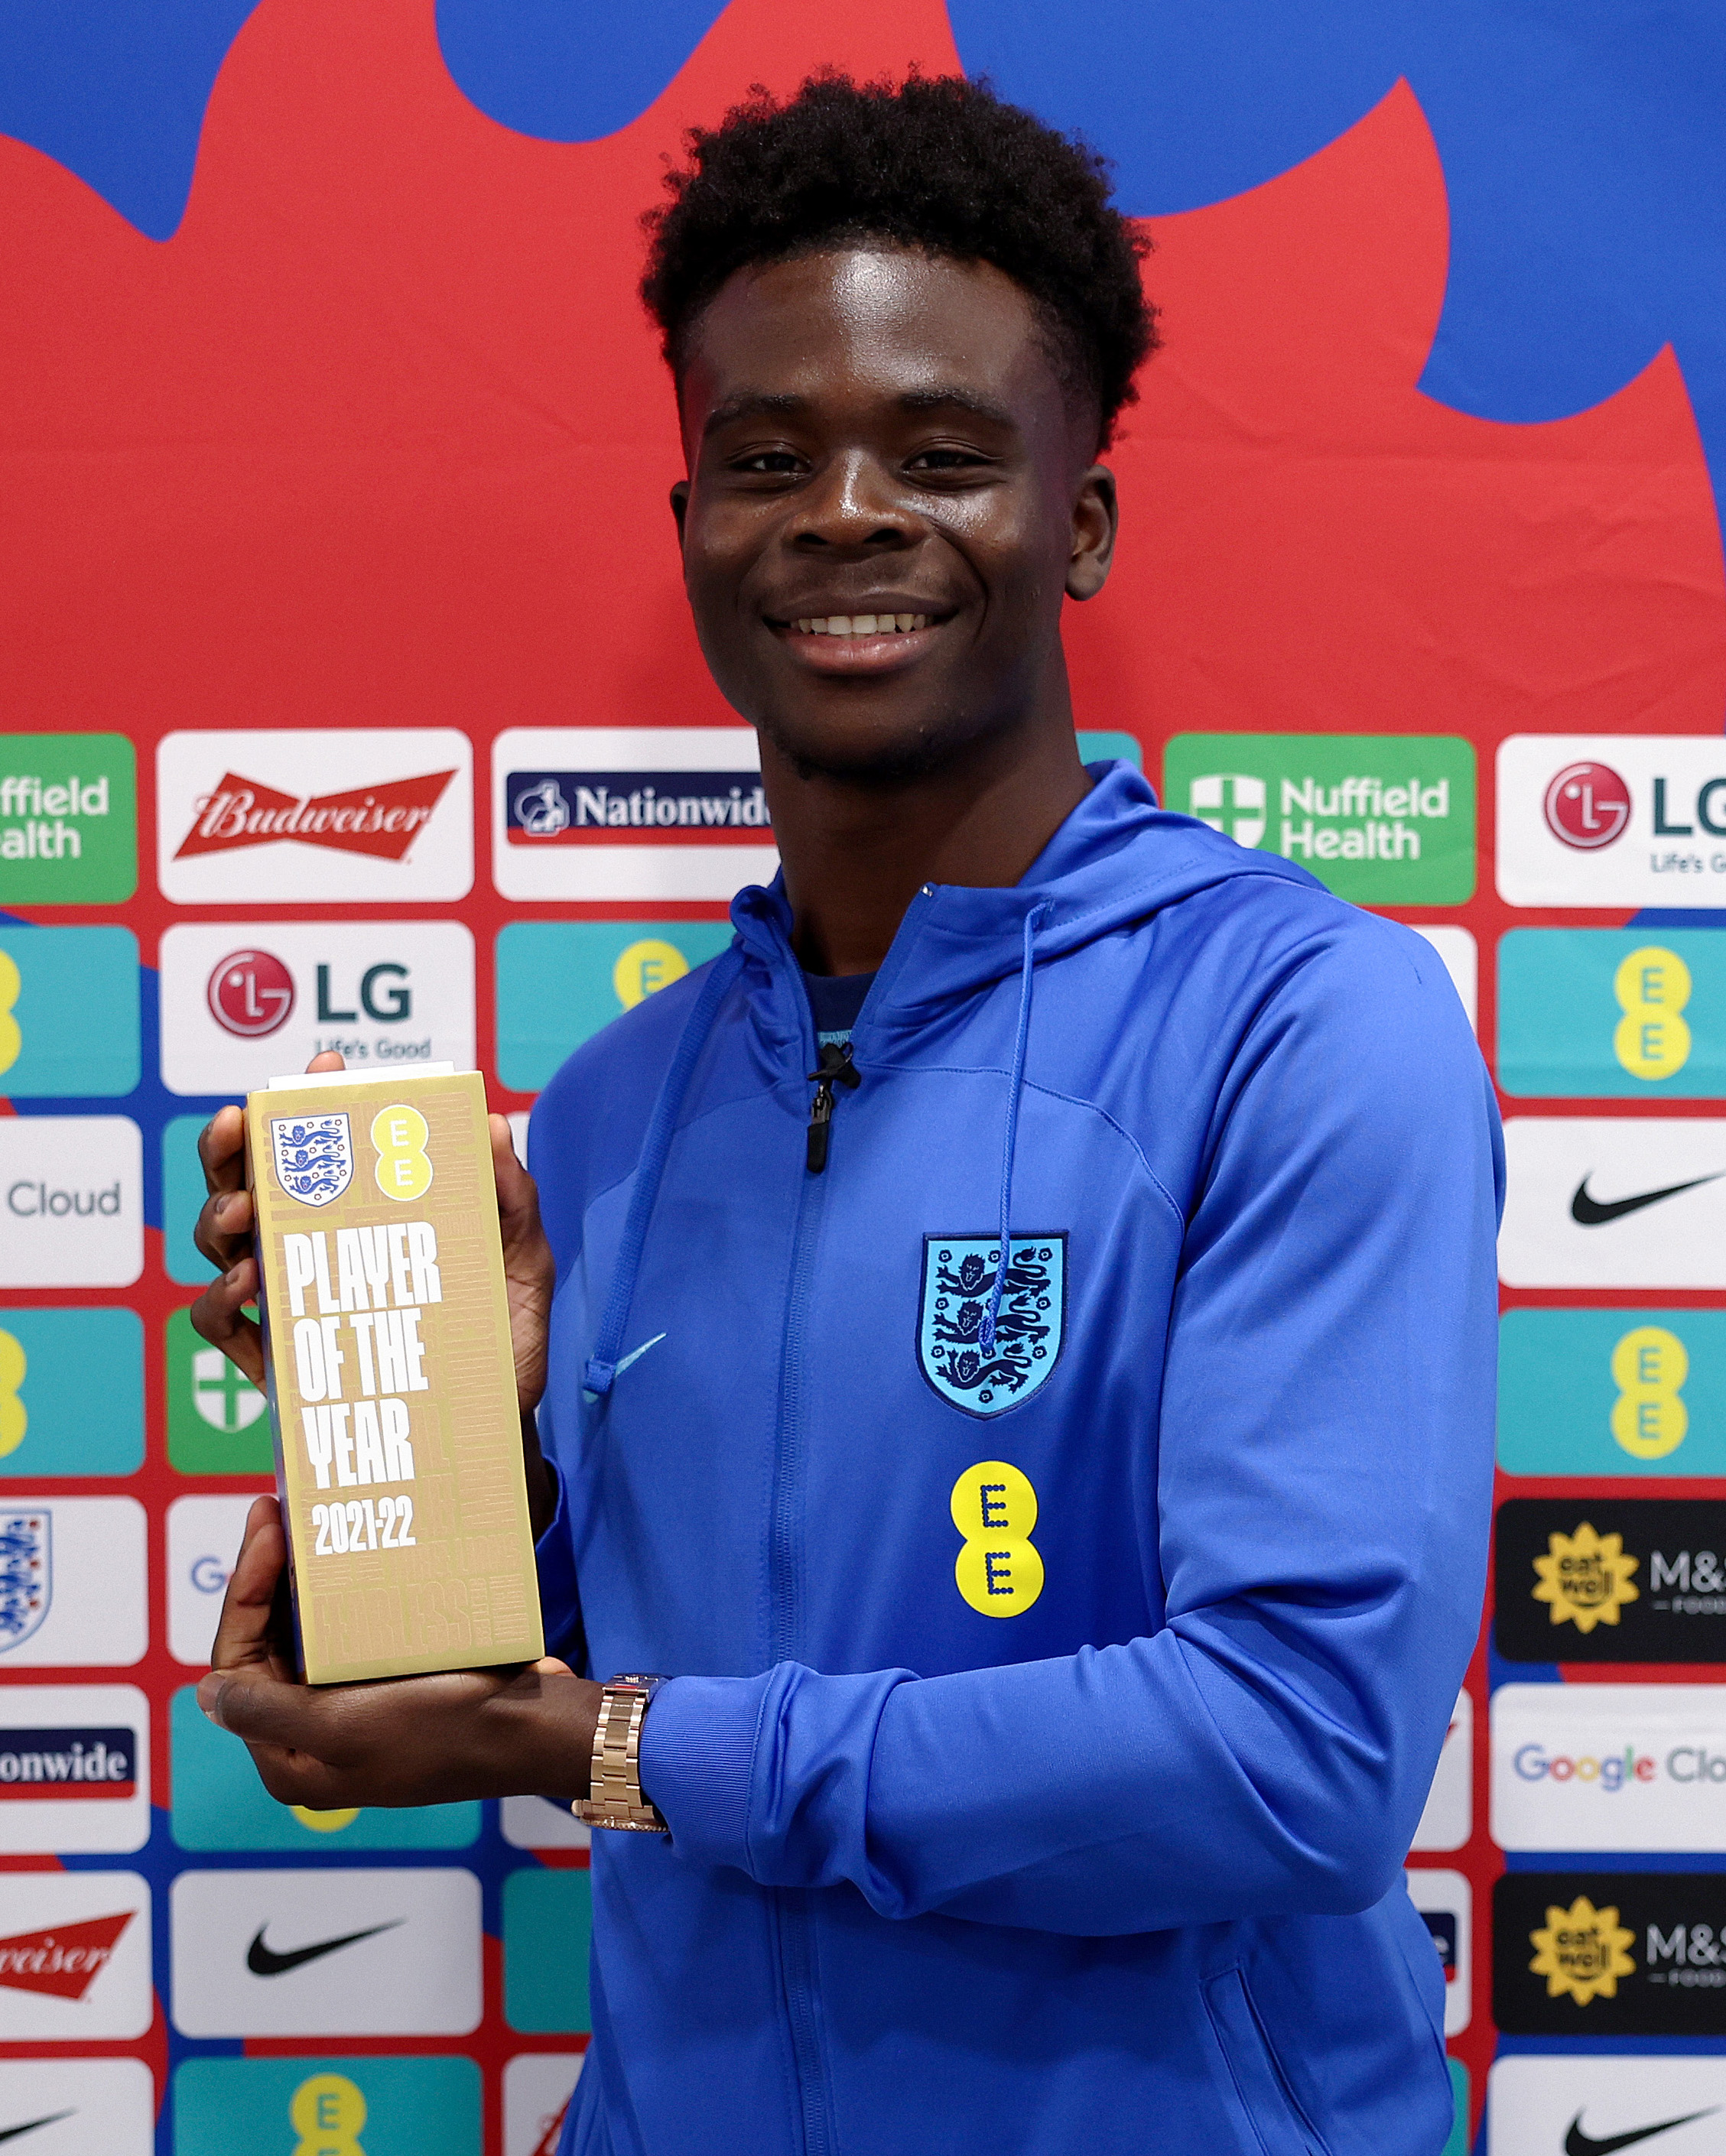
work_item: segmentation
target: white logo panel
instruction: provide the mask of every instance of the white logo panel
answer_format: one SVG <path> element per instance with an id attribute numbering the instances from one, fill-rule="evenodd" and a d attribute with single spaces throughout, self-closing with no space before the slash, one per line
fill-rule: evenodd
<path id="1" fill-rule="evenodd" d="M 1608 1118 L 1518 1116 L 1505 1122 L 1508 1188 L 1499 1244 L 1499 1270 L 1505 1284 L 1518 1287 L 1726 1288 L 1726 1120 L 1716 1118 Z"/>
<path id="2" fill-rule="evenodd" d="M 775 845 L 747 839 L 748 823 L 717 827 L 711 823 L 667 836 L 644 816 L 645 788 L 658 777 L 696 789 L 703 773 L 759 779 L 759 749 L 755 732 L 744 726 L 685 728 L 524 728 L 505 731 L 495 742 L 492 762 L 493 880 L 501 896 L 517 900 L 727 901 L 743 885 L 769 882 L 778 867 Z M 584 792 L 592 805 L 609 808 L 614 792 L 624 812 L 616 839 L 591 839 L 581 826 Z M 645 783 L 628 789 L 608 783 L 632 777 Z M 740 798 L 739 814 L 755 812 Z"/>
<path id="3" fill-rule="evenodd" d="M 143 1270 L 141 1135 L 137 1124 L 122 1116 L 10 1116 L 0 1118 L 0 1287 L 125 1286 L 138 1280 Z"/>
<path id="4" fill-rule="evenodd" d="M 1516 1851 L 1726 1851 L 1726 1688 L 1710 1685 L 1590 1685 L 1511 1684 L 1497 1690 L 1492 1705 L 1492 1833 L 1499 1847 Z"/>
<path id="5" fill-rule="evenodd" d="M 244 1496 L 193 1496 L 175 1500 L 167 1514 L 169 1648 L 174 1661 L 199 1670 L 208 1668 L 227 1583 L 241 1543 L 246 1518 L 255 1497 Z"/>
<path id="6" fill-rule="evenodd" d="M 8 1854 L 136 1851 L 144 1847 L 150 1834 L 149 1709 L 145 1694 L 133 1686 L 13 1685 L 0 1686 L 0 1851 Z"/>
<path id="7" fill-rule="evenodd" d="M 1477 947 L 1473 935 L 1467 929 L 1456 926 L 1421 927 L 1410 924 L 1438 952 L 1467 1014 L 1472 1029 L 1477 1031 Z"/>
<path id="8" fill-rule="evenodd" d="M 592 1840 L 589 1826 L 576 1819 L 568 1806 L 534 1794 L 505 1798 L 500 1809 L 500 1825 L 504 1839 L 510 1845 L 529 1850 L 590 1847 Z"/>
<path id="9" fill-rule="evenodd" d="M 1619 2056 L 1552 2056 L 1501 2058 L 1490 2069 L 1487 2114 L 1489 2156 L 1598 2156 L 1646 2144 L 1648 2156 L 1717 2156 L 1725 2143 L 1722 2114 L 1726 2112 L 1726 2057 Z"/>
<path id="10" fill-rule="evenodd" d="M 466 927 L 455 922 L 270 922 L 177 925 L 163 934 L 160 952 L 163 1081 L 171 1091 L 185 1095 L 238 1094 L 265 1084 L 275 1073 L 302 1068 L 316 1053 L 336 1050 L 357 1072 L 415 1069 L 441 1060 L 467 1070 L 475 1065 L 474 939 Z"/>
<path id="11" fill-rule="evenodd" d="M 1467 1691 L 1459 1693 L 1429 1794 L 1411 1845 L 1419 1851 L 1447 1851 L 1460 1849 L 1468 1841 L 1472 1830 L 1473 1702 Z"/>
<path id="12" fill-rule="evenodd" d="M 1447 2038 L 1466 2030 L 1472 2015 L 1472 1889 L 1465 1876 L 1454 1871 L 1411 1866 L 1405 1874 L 1410 1900 L 1425 1920 L 1443 1965 L 1446 1980 L 1444 2032 Z"/>
<path id="13" fill-rule="evenodd" d="M 182 1873 L 172 1889 L 172 2015 L 182 2034 L 199 2037 L 467 2035 L 480 2020 L 480 1895 L 475 1875 L 455 1868 L 196 1871 Z"/>
<path id="14" fill-rule="evenodd" d="M 472 754 L 468 736 L 453 728 L 309 729 L 176 732 L 163 737 L 157 750 L 158 881 L 165 897 L 179 904 L 449 901 L 465 896 L 472 883 Z"/>
<path id="15" fill-rule="evenodd" d="M 517 2056 L 506 2063 L 503 2082 L 504 2118 L 504 2156 L 541 2156 L 557 2145 L 557 2131 L 584 2062 L 585 2054 L 543 2053 Z"/>
<path id="16" fill-rule="evenodd" d="M 128 2041 L 144 2035 L 152 2024 L 150 1887 L 141 1876 L 125 1871 L 8 1873 L 3 1911 L 0 1915 L 0 2042 L 13 2044 L 74 2040 Z"/>
<path id="17" fill-rule="evenodd" d="M 16 2141 L 33 2156 L 152 2156 L 155 2146 L 154 2081 L 149 2066 L 137 2059 L 70 2057 L 0 2061 L 0 2143 Z"/>
<path id="18" fill-rule="evenodd" d="M 130 1666 L 141 1660 L 147 1645 L 146 1516 L 142 1506 L 131 1497 L 7 1496 L 0 1518 L 28 1517 L 45 1522 L 44 1539 L 50 1553 L 49 1589 L 39 1622 L 20 1635 L 0 1631 L 0 1671 L 20 1667 Z"/>
<path id="19" fill-rule="evenodd" d="M 1501 744 L 1497 760 L 1497 880 L 1500 896 L 1512 904 L 1529 906 L 1718 906 L 1726 903 L 1726 738 L 1718 734 L 1676 736 L 1516 735 Z"/>

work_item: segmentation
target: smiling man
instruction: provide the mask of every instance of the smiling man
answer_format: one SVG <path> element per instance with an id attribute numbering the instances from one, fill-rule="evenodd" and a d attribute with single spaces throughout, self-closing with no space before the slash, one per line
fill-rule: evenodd
<path id="1" fill-rule="evenodd" d="M 327 1807 L 549 1790 L 594 1820 L 593 2038 L 563 2144 L 581 2156 L 1071 2155 L 1436 2156 L 1451 2126 L 1439 1964 L 1400 1874 L 1476 1634 L 1490 1491 L 1498 1138 L 1487 1084 L 1445 972 L 1420 937 L 1337 901 L 1297 867 L 1162 810 L 1136 770 L 1079 762 L 1060 633 L 1063 605 L 1102 588 L 1117 532 L 1114 481 L 1098 458 L 1153 340 L 1135 241 L 1083 150 L 961 81 L 869 90 L 825 79 L 699 134 L 653 225 L 645 296 L 664 332 L 689 462 L 672 500 L 701 644 L 724 695 L 756 728 L 783 876 L 737 898 L 732 949 L 627 1014 L 568 1062 L 534 1112 L 531 1184 L 495 1130 L 548 1626 L 563 1662 L 312 1694 L 293 1684 L 270 1613 L 284 1556 L 272 1502 L 255 1508 L 203 1698 L 285 1799 Z M 198 1306 L 200 1328 L 255 1368 L 235 1111 L 208 1131 L 203 1247 L 229 1269 Z"/>

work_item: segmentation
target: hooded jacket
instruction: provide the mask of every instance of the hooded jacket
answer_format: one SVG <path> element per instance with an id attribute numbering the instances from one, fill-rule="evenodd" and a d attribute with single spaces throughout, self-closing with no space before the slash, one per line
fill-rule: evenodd
<path id="1" fill-rule="evenodd" d="M 558 1269 L 542 1436 L 562 1488 L 540 1557 L 548 1636 L 590 1673 L 668 1672 L 644 1724 L 640 1776 L 670 1835 L 593 1835 L 593 2041 L 562 2146 L 588 2156 L 1437 2156 L 1451 2123 L 1439 1959 L 1400 1873 L 1477 1630 L 1490 1503 L 1500 1141 L 1490 1089 L 1455 991 L 1423 938 L 1334 899 L 1298 867 L 1161 810 L 1137 772 L 1112 765 L 1015 888 L 924 887 L 910 906 L 853 1030 L 855 1089 L 837 1086 L 826 1168 L 805 1165 L 817 1046 L 780 888 L 740 894 L 731 950 L 627 1014 L 574 1055 L 536 1107 L 529 1151 Z"/>

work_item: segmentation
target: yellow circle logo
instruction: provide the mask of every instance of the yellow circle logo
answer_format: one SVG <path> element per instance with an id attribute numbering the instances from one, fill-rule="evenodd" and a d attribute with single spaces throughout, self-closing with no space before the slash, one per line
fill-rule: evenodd
<path id="1" fill-rule="evenodd" d="M 1009 1463 L 990 1460 L 967 1468 L 956 1482 L 950 1496 L 950 1513 L 963 1542 L 955 1562 L 955 1584 L 968 1604 L 986 1616 L 1004 1618 L 1021 1614 L 1037 1600 L 1045 1581 L 1042 1558 L 1030 1539 L 1038 1521 L 1038 1499 L 1028 1477 Z"/>
<path id="2" fill-rule="evenodd" d="M 612 976 L 614 988 L 621 1007 L 631 1009 L 651 994 L 686 975 L 691 969 L 686 958 L 674 945 L 662 939 L 645 938 L 630 944 L 616 960 Z"/>
<path id="3" fill-rule="evenodd" d="M 16 963 L 4 949 L 0 949 L 0 1074 L 9 1069 L 18 1058 L 22 1048 L 22 1031 L 13 1012 L 21 989 L 21 976 Z"/>
<path id="4" fill-rule="evenodd" d="M 1546 1976 L 1549 1998 L 1569 1996 L 1581 2007 L 1597 1996 L 1615 1998 L 1618 1978 L 1635 1974 L 1636 1962 L 1627 1951 L 1634 1941 L 1634 1933 L 1619 1924 L 1619 1910 L 1615 1907 L 1595 1907 L 1586 1897 L 1578 1897 L 1568 1910 L 1553 1905 L 1547 1908 L 1547 1925 L 1528 1935 L 1538 1953 L 1528 1966 L 1533 1973 Z"/>
<path id="5" fill-rule="evenodd" d="M 323 1834 L 336 1833 L 352 1825 L 359 1815 L 359 1808 L 318 1810 L 298 1804 L 290 1807 L 293 1816 L 303 1825 L 312 1831 Z"/>
<path id="6" fill-rule="evenodd" d="M 21 1342 L 10 1332 L 0 1327 L 0 1458 L 14 1452 L 23 1440 L 28 1426 L 28 1410 L 20 1394 L 27 1372 L 28 1359 Z"/>
<path id="7" fill-rule="evenodd" d="M 359 2087 L 347 2076 L 330 2071 L 311 2076 L 296 2088 L 290 2104 L 290 2122 L 300 2138 L 293 2156 L 366 2156 L 357 2138 L 366 2122 L 368 2109 Z"/>
<path id="8" fill-rule="evenodd" d="M 1690 1370 L 1687 1353 L 1681 1339 L 1665 1327 L 1650 1326 L 1634 1328 L 1618 1342 L 1611 1357 L 1611 1375 L 1620 1391 L 1611 1410 L 1610 1424 L 1616 1444 L 1631 1456 L 1645 1460 L 1662 1458 L 1674 1451 L 1687 1436 L 1688 1410 L 1680 1394 Z"/>
<path id="9" fill-rule="evenodd" d="M 1572 1537 L 1555 1531 L 1549 1536 L 1549 1553 L 1533 1560 L 1539 1583 L 1533 1591 L 1533 1599 L 1549 1604 L 1552 1625 L 1574 1622 L 1581 1635 L 1589 1635 L 1598 1624 L 1618 1625 L 1621 1607 L 1641 1598 L 1630 1577 L 1641 1561 L 1623 1553 L 1621 1533 L 1598 1536 L 1590 1522 L 1582 1522 Z"/>
<path id="10" fill-rule="evenodd" d="M 1615 995 L 1624 1014 L 1614 1031 L 1614 1050 L 1621 1066 L 1636 1078 L 1655 1082 L 1673 1075 L 1687 1061 L 1692 1048 L 1692 1032 L 1681 1014 L 1692 995 L 1692 976 L 1678 954 L 1662 947 L 1641 947 L 1626 956 L 1616 971 Z"/>
<path id="11" fill-rule="evenodd" d="M 408 1202 L 424 1196 L 433 1178 L 433 1168 L 425 1149 L 429 1129 L 423 1116 L 410 1105 L 393 1104 L 379 1111 L 371 1124 L 370 1137 L 378 1155 L 374 1173 L 378 1186 L 386 1197 L 398 1202 Z"/>

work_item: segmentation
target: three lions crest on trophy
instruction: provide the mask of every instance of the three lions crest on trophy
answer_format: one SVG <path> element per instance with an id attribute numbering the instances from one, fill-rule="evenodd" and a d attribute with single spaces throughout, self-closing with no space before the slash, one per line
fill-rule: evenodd
<path id="1" fill-rule="evenodd" d="M 991 1348 L 983 1346 L 984 1324 L 995 1281 L 1001 1249 L 999 1235 L 925 1235 L 917 1345 L 919 1364 L 926 1378 L 940 1396 L 966 1413 L 987 1419 L 1024 1402 L 1045 1383 L 1059 1358 L 1064 1338 L 1066 1233 L 1012 1236 Z"/>
<path id="2" fill-rule="evenodd" d="M 347 1112 L 270 1118 L 270 1127 L 274 1165 L 282 1190 L 301 1204 L 321 1208 L 333 1203 L 349 1188 L 353 1171 L 353 1145 Z"/>

